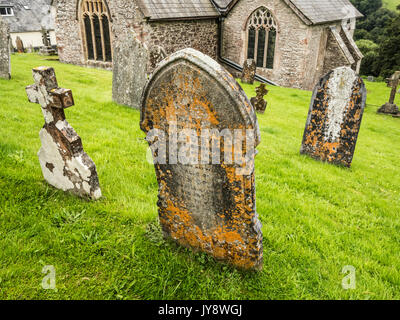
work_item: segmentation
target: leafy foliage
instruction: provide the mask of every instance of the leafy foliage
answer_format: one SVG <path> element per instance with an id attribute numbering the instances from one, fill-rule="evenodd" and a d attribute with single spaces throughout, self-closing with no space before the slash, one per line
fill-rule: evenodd
<path id="1" fill-rule="evenodd" d="M 399 57 L 399 23 L 400 15 L 394 11 L 384 8 L 381 0 L 350 0 L 365 17 L 358 21 L 354 36 L 364 57 L 361 67 L 360 73 L 366 75 L 370 75 L 386 77 L 390 76 L 393 72 L 399 69 L 400 60 Z"/>

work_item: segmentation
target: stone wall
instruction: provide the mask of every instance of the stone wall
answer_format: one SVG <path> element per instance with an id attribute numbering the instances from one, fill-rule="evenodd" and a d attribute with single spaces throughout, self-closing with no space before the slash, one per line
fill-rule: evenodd
<path id="1" fill-rule="evenodd" d="M 164 48 L 168 55 L 186 47 L 191 47 L 199 50 L 216 59 L 217 45 L 217 21 L 212 19 L 206 20 L 176 21 L 154 22 L 148 23 L 134 1 L 118 0 L 108 0 L 107 2 L 112 20 L 111 22 L 112 30 L 111 38 L 112 42 L 125 41 L 131 37 L 133 41 L 134 37 L 146 44 L 149 48 L 154 45 L 158 45 Z M 101 67 L 108 67 L 99 63 L 88 63 L 84 56 L 82 38 L 80 24 L 77 18 L 77 4 L 76 0 L 58 0 L 57 8 L 56 31 L 60 60 L 61 62 L 82 65 L 91 65 Z"/>
<path id="2" fill-rule="evenodd" d="M 341 66 L 350 66 L 350 64 L 343 51 L 331 32 L 326 31 L 328 32 L 326 48 L 324 59 L 324 63 L 323 72 L 324 74 L 329 72 L 329 71 Z"/>
<path id="3" fill-rule="evenodd" d="M 7 23 L 0 17 L 0 78 L 9 79 L 10 79 L 11 74 L 10 61 L 10 36 L 9 27 Z"/>
<path id="4" fill-rule="evenodd" d="M 164 48 L 164 49 L 168 55 L 185 48 L 193 48 L 216 59 L 217 55 L 218 37 L 218 25 L 216 19 L 210 19 L 206 20 L 175 21 L 151 22 L 144 27 L 147 33 L 146 44 L 150 47 L 154 45 L 159 45 Z"/>

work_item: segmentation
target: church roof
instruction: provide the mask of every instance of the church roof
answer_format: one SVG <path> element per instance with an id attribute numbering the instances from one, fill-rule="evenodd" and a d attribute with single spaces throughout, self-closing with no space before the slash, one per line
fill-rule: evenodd
<path id="1" fill-rule="evenodd" d="M 0 7 L 11 7 L 13 11 L 13 16 L 2 16 L 3 20 L 9 24 L 11 33 L 42 31 L 42 27 L 47 30 L 54 30 L 54 20 L 51 16 L 50 11 L 50 0 L 0 0 Z"/>
<path id="2" fill-rule="evenodd" d="M 294 10 L 298 10 L 300 14 L 304 15 L 305 17 L 310 23 L 306 24 L 319 24 L 347 19 L 352 18 L 358 18 L 364 16 L 353 6 L 349 0 L 285 0 L 288 5 L 292 4 L 295 6 Z"/>
<path id="3" fill-rule="evenodd" d="M 167 20 L 190 19 L 195 19 L 216 18 L 221 16 L 210 0 L 138 0 L 139 7 L 141 8 L 144 15 L 151 20 Z"/>
<path id="4" fill-rule="evenodd" d="M 319 24 L 342 20 L 342 19 L 357 18 L 364 16 L 351 4 L 350 0 L 283 0 L 306 24 L 310 25 L 315 24 Z M 211 0 L 222 14 L 226 14 L 241 0 Z"/>

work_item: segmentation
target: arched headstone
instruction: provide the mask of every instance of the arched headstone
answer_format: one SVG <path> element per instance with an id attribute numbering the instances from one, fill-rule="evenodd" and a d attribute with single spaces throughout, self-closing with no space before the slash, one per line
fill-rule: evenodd
<path id="1" fill-rule="evenodd" d="M 141 128 L 147 135 L 147 139 L 152 150 L 157 179 L 159 184 L 159 199 L 158 203 L 160 222 L 165 236 L 171 238 L 181 245 L 210 254 L 216 258 L 244 269 L 259 269 L 262 265 L 262 236 L 261 225 L 256 212 L 254 166 L 255 147 L 259 144 L 260 136 L 255 112 L 243 91 L 231 75 L 211 58 L 193 49 L 184 49 L 170 56 L 162 62 L 153 74 L 143 93 L 141 113 Z"/>
<path id="2" fill-rule="evenodd" d="M 315 159 L 329 162 L 335 164 L 350 167 L 352 162 L 366 101 L 366 88 L 361 78 L 349 67 L 340 67 L 333 70 L 323 77 L 315 87 L 312 98 L 302 144 L 301 153 L 309 155 Z"/>

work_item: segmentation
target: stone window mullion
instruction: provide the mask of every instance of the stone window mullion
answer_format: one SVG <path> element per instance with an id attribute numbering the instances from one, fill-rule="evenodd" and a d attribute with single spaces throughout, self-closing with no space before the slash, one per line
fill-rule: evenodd
<path id="1" fill-rule="evenodd" d="M 94 16 L 92 15 L 90 15 L 91 32 L 92 40 L 93 44 L 94 60 L 97 60 L 97 54 L 96 41 L 94 28 L 94 24 L 93 20 Z"/>
<path id="2" fill-rule="evenodd" d="M 269 29 L 265 29 L 266 34 L 265 38 L 264 53 L 263 68 L 265 68 L 266 67 L 267 59 L 268 46 L 269 34 Z"/>
<path id="3" fill-rule="evenodd" d="M 255 42 L 254 56 L 254 60 L 257 61 L 258 53 L 258 48 L 259 34 L 259 30 L 257 27 L 256 31 Z"/>
<path id="4" fill-rule="evenodd" d="M 99 18 L 100 27 L 101 39 L 102 53 L 103 61 L 106 61 L 106 55 L 105 44 L 104 37 L 103 22 L 103 18 L 102 14 Z"/>

